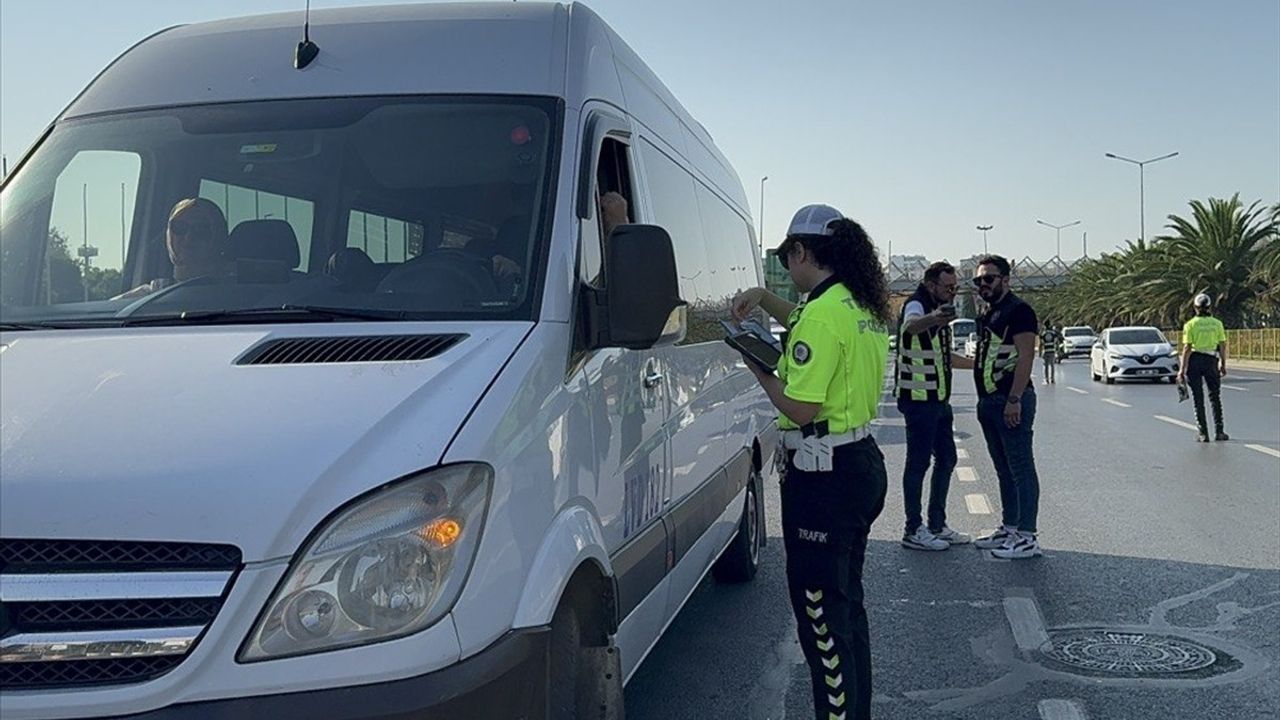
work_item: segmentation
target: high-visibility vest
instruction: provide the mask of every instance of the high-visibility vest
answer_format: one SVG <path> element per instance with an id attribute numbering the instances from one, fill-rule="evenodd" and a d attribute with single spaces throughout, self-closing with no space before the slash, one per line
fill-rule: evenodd
<path id="1" fill-rule="evenodd" d="M 949 325 L 942 325 L 918 334 L 907 333 L 904 328 L 903 317 L 899 317 L 899 339 L 896 359 L 895 394 L 901 400 L 921 402 L 946 402 L 950 399 L 952 380 L 951 353 L 952 334 Z M 937 303 L 922 285 L 908 301 L 920 302 L 926 314 L 936 309 Z"/>

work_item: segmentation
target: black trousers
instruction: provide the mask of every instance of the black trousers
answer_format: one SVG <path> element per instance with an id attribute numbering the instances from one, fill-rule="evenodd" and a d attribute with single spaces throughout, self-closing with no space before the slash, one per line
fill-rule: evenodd
<path id="1" fill-rule="evenodd" d="M 1198 426 L 1203 433 L 1208 434 L 1202 384 L 1207 385 L 1213 413 L 1215 427 L 1218 432 L 1224 432 L 1224 423 L 1220 392 L 1220 378 L 1217 357 L 1203 353 L 1192 352 L 1188 361 L 1187 376 L 1193 398 Z"/>
<path id="2" fill-rule="evenodd" d="M 834 449 L 832 472 L 803 472 L 789 464 L 781 489 L 782 513 L 789 593 L 797 620 L 799 639 L 812 677 L 815 717 L 819 720 L 865 720 L 870 718 L 872 672 L 868 621 L 864 605 L 862 573 L 870 528 L 883 509 L 887 488 L 887 476 L 882 454 L 872 437 Z"/>

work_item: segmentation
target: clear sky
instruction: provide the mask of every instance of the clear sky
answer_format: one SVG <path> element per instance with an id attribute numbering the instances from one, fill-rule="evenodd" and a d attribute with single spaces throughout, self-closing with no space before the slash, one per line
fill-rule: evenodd
<path id="1" fill-rule="evenodd" d="M 631 44 L 715 138 L 742 178 L 758 221 L 761 177 L 767 175 L 764 232 L 766 245 L 777 243 L 793 210 L 808 202 L 829 202 L 864 223 L 883 250 L 956 260 L 982 250 L 977 224 L 991 224 L 990 249 L 1010 256 L 1047 258 L 1054 252 L 1054 232 L 1035 223 L 1084 223 L 1063 232 L 1063 257 L 1079 256 L 1083 231 L 1094 255 L 1138 236 L 1138 169 L 1103 156 L 1107 151 L 1142 160 L 1177 151 L 1181 155 L 1146 168 L 1146 235 L 1156 235 L 1169 213 L 1186 214 L 1188 199 L 1239 194 L 1246 201 L 1280 202 L 1280 0 L 1251 0 L 895 1 L 801 0 L 786 3 L 745 0 L 588 0 L 590 4 Z M 12 163 L 96 73 L 127 47 L 157 29 L 184 22 L 301 8 L 304 0 L 222 0 L 217 3 L 165 0 L 5 0 L 0 3 L 0 148 Z M 359 0 L 314 0 L 312 8 L 368 4 Z"/>

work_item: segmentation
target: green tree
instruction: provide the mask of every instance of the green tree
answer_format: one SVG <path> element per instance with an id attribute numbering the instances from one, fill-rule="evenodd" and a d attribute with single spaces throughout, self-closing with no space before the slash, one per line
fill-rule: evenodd
<path id="1" fill-rule="evenodd" d="M 1214 298 L 1217 313 L 1229 327 L 1244 327 L 1275 320 L 1280 298 L 1280 205 L 1267 208 L 1257 203 L 1245 208 L 1236 195 L 1227 200 L 1211 198 L 1206 202 L 1192 201 L 1190 217 L 1169 216 L 1168 233 L 1149 242 L 1130 242 L 1116 252 L 1081 263 L 1062 287 L 1037 299 L 1038 310 L 1066 323 L 1086 323 L 1097 328 L 1122 324 L 1154 325 L 1167 328 L 1180 326 L 1188 313 L 1190 299 L 1202 291 Z"/>

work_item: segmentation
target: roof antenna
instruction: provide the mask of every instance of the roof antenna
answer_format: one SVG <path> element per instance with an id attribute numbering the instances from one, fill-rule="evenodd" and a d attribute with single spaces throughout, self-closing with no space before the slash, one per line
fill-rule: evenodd
<path id="1" fill-rule="evenodd" d="M 304 36 L 303 41 L 298 44 L 295 50 L 294 64 L 295 68 L 300 70 L 305 68 L 316 58 L 319 53 L 319 47 L 309 39 L 309 16 L 310 0 L 307 0 L 304 22 Z"/>

